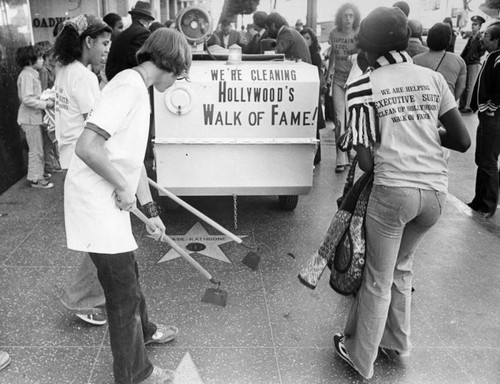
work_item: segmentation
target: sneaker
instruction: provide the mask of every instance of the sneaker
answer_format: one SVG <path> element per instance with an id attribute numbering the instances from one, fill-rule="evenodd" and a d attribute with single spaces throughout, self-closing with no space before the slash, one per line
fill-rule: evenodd
<path id="1" fill-rule="evenodd" d="M 337 354 L 354 369 L 357 370 L 354 365 L 349 356 L 344 344 L 345 338 L 345 336 L 341 333 L 339 333 L 334 335 L 333 340 L 335 349 Z"/>
<path id="2" fill-rule="evenodd" d="M 46 178 L 46 180 L 51 178 L 52 176 L 52 174 L 50 173 L 44 173 L 43 176 L 45 180 Z"/>
<path id="3" fill-rule="evenodd" d="M 99 313 L 87 314 L 82 314 L 76 313 L 76 316 L 82 320 L 90 324 L 95 325 L 101 326 L 106 324 L 107 320 L 104 314 Z"/>
<path id="4" fill-rule="evenodd" d="M 337 165 L 335 169 L 335 173 L 341 173 L 345 171 L 345 166 L 343 165 Z"/>
<path id="5" fill-rule="evenodd" d="M 61 173 L 63 172 L 62 168 L 54 168 L 49 172 L 56 173 Z"/>
<path id="6" fill-rule="evenodd" d="M 159 326 L 152 338 L 145 341 L 145 345 L 156 344 L 161 344 L 174 340 L 178 333 L 178 328 L 174 326 L 166 326 L 168 327 Z"/>
<path id="7" fill-rule="evenodd" d="M 139 383 L 144 384 L 173 384 L 175 379 L 175 373 L 172 371 L 167 369 L 163 369 L 156 366 L 153 366 L 153 370 L 151 374 L 148 378 L 141 382 Z"/>
<path id="8" fill-rule="evenodd" d="M 0 351 L 0 370 L 2 370 L 7 367 L 10 363 L 11 362 L 11 358 L 9 354 L 8 353 L 4 351 Z"/>
<path id="9" fill-rule="evenodd" d="M 54 184 L 50 182 L 45 179 L 39 179 L 41 180 L 31 181 L 31 187 L 36 188 L 38 188 L 49 189 L 54 187 Z"/>

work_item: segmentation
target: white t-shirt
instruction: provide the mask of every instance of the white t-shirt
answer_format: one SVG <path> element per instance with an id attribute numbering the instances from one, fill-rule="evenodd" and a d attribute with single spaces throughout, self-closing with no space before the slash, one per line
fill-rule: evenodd
<path id="1" fill-rule="evenodd" d="M 80 62 L 77 60 L 68 65 L 58 68 L 55 83 L 56 98 L 55 109 L 55 129 L 56 137 L 60 154 L 60 161 L 62 169 L 67 169 L 74 154 L 75 145 L 83 129 L 85 121 L 83 115 L 88 114 L 90 110 L 100 93 L 98 80 L 95 74 L 88 69 Z"/>
<path id="2" fill-rule="evenodd" d="M 370 77 L 378 116 L 381 137 L 380 143 L 376 144 L 374 161 L 375 165 L 375 184 L 396 187 L 411 187 L 446 192 L 448 185 L 448 172 L 445 149 L 441 146 L 438 130 L 438 118 L 457 105 L 446 81 L 442 75 L 429 69 L 410 63 L 400 63 L 381 67 L 374 70 Z"/>
<path id="3" fill-rule="evenodd" d="M 120 210 L 115 204 L 114 187 L 86 165 L 78 156 L 74 156 L 69 168 L 64 187 L 64 205 L 66 232 L 68 248 L 79 251 L 113 254 L 132 251 L 138 247 L 132 233 L 129 212 Z M 105 131 L 109 137 L 105 144 L 106 154 L 110 161 L 125 178 L 133 190 L 137 189 L 143 163 L 148 136 L 150 108 L 148 91 L 140 75 L 134 70 L 125 70 L 115 76 L 102 91 L 102 96 L 91 111 L 87 120 Z"/>

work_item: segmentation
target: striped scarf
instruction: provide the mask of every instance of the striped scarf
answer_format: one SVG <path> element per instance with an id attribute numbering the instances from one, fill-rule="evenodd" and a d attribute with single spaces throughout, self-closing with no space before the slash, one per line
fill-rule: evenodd
<path id="1" fill-rule="evenodd" d="M 353 146 L 360 145 L 368 148 L 380 141 L 380 133 L 378 123 L 378 116 L 373 95 L 372 87 L 370 79 L 371 73 L 378 68 L 389 65 L 406 62 L 413 63 L 411 57 L 404 51 L 391 51 L 377 59 L 374 67 L 369 67 L 364 74 L 351 82 L 347 85 L 346 96 L 347 101 L 346 128 L 346 133 L 339 145 L 342 150 L 347 150 Z"/>

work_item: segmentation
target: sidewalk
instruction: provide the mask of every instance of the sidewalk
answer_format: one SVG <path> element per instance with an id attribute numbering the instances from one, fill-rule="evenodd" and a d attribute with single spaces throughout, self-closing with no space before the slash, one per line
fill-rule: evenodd
<path id="1" fill-rule="evenodd" d="M 240 262 L 249 250 L 230 241 L 219 246 L 231 263 L 203 256 L 194 256 L 215 277 L 222 281 L 222 288 L 228 292 L 228 305 L 224 308 L 199 302 L 205 290 L 213 286 L 181 259 L 160 262 L 170 248 L 145 237 L 144 226 L 134 219 L 134 231 L 140 247 L 136 254 L 140 266 L 141 280 L 152 320 L 161 324 L 175 324 L 181 330 L 176 341 L 162 346 L 148 347 L 152 361 L 159 366 L 178 370 L 177 384 L 258 384 L 262 383 L 283 384 L 360 383 L 366 382 L 334 354 L 332 335 L 342 330 L 351 300 L 335 293 L 328 287 L 328 276 L 324 276 L 314 292 L 298 283 L 297 275 L 304 262 L 321 242 L 335 210 L 335 200 L 341 193 L 345 174 L 334 174 L 332 135 L 323 129 L 323 161 L 315 170 L 314 188 L 309 195 L 300 197 L 297 209 L 291 212 L 279 211 L 276 197 L 238 197 L 238 230 L 233 228 L 233 202 L 231 197 L 189 198 L 189 203 L 238 235 L 248 235 L 244 241 L 259 244 L 260 265 L 258 271 L 252 271 Z M 110 351 L 107 327 L 95 327 L 82 323 L 58 301 L 66 284 L 76 271 L 80 255 L 65 248 L 61 175 L 55 175 L 53 190 L 36 190 L 23 179 L 0 196 L 0 348 L 12 354 L 12 364 L 0 373 L 0 384 L 113 383 Z M 412 321 L 413 355 L 405 360 L 393 361 L 381 357 L 377 360 L 372 383 L 437 383 L 500 383 L 500 287 L 499 226 L 476 216 L 457 197 L 449 196 L 445 211 L 440 221 L 430 233 L 416 255 Z M 169 235 L 185 235 L 198 221 L 193 215 L 180 208 L 163 214 Z M 203 224 L 209 235 L 218 235 L 214 230 Z"/>

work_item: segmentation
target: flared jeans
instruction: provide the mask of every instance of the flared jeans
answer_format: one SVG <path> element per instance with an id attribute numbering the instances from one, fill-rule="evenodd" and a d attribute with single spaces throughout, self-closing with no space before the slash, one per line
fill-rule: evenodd
<path id="1" fill-rule="evenodd" d="M 362 285 L 350 312 L 344 331 L 346 337 L 345 346 L 352 361 L 360 374 L 366 378 L 372 377 L 374 363 L 380 346 L 397 351 L 401 354 L 409 354 L 411 348 L 410 337 L 410 322 L 411 292 L 413 273 L 412 264 L 415 251 L 425 234 L 438 220 L 444 208 L 446 193 L 416 188 L 391 187 L 374 185 L 368 205 L 365 223 L 367 255 Z"/>

